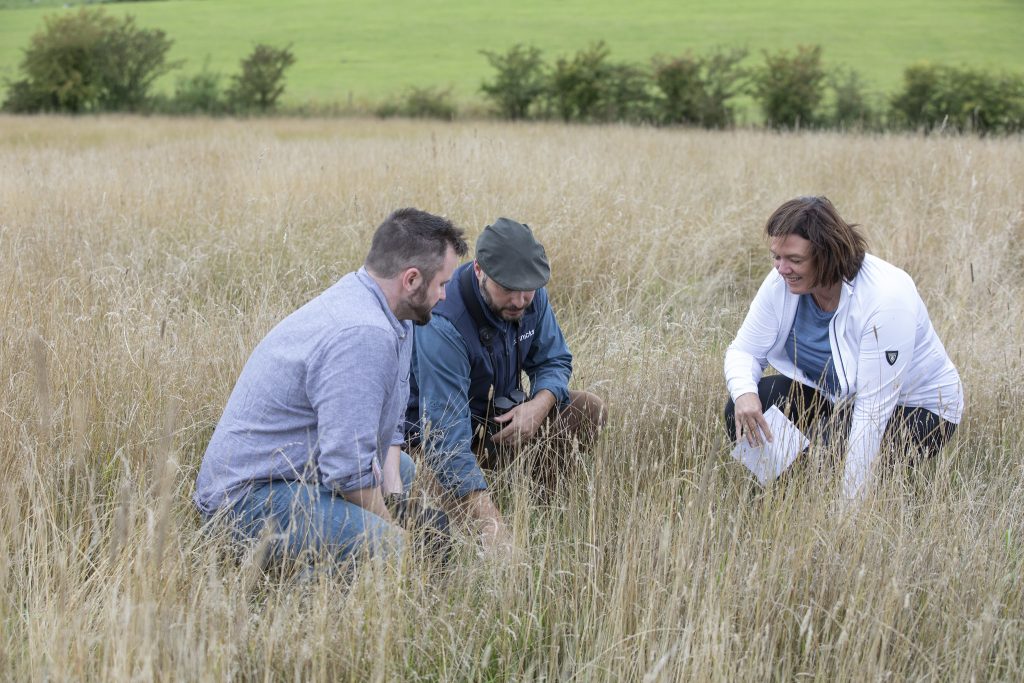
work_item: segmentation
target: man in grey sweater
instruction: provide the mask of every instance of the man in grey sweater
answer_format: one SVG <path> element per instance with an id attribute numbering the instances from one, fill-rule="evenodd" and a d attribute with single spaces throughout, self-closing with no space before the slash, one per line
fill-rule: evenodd
<path id="1" fill-rule="evenodd" d="M 379 225 L 363 268 L 349 274 L 279 323 L 258 345 L 244 367 L 206 451 L 198 477 L 194 501 L 205 518 L 226 517 L 243 537 L 257 538 L 269 525 L 274 555 L 294 558 L 304 553 L 341 560 L 363 550 L 372 554 L 398 551 L 403 540 L 384 502 L 383 494 L 409 488 L 415 471 L 411 459 L 402 451 L 404 415 L 408 399 L 413 323 L 426 324 L 459 259 L 468 252 L 463 232 L 445 219 L 416 209 L 400 209 Z"/>

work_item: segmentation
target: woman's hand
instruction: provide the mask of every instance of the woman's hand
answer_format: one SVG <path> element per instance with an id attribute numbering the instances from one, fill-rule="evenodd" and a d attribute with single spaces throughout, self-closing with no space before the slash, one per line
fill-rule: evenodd
<path id="1" fill-rule="evenodd" d="M 751 392 L 742 395 L 735 400 L 735 423 L 737 440 L 746 438 L 751 447 L 759 447 L 763 445 L 762 435 L 767 442 L 773 441 L 773 436 L 767 422 L 764 417 L 760 400 L 756 393 Z"/>

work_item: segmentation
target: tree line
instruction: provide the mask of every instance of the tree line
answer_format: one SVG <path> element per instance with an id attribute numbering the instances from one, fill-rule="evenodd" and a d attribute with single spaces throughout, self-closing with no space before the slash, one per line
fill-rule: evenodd
<path id="1" fill-rule="evenodd" d="M 716 49 L 704 54 L 687 53 L 676 57 L 653 57 L 647 65 L 612 61 L 608 46 L 600 41 L 569 56 L 560 57 L 552 64 L 545 62 L 539 48 L 518 44 L 501 53 L 483 51 L 496 75 L 481 86 L 496 115 L 510 120 L 555 118 L 568 122 L 628 122 L 720 128 L 735 126 L 737 97 L 748 96 L 759 108 L 766 126 L 777 129 L 816 128 L 880 130 L 933 130 L 940 127 L 961 132 L 1014 133 L 1024 130 L 1024 75 L 925 63 L 916 64 L 904 69 L 902 87 L 890 96 L 870 94 L 857 71 L 847 68 L 826 68 L 820 46 L 799 46 L 795 50 L 763 51 L 761 64 L 744 66 L 750 52 L 743 48 Z"/>
<path id="2" fill-rule="evenodd" d="M 480 86 L 491 115 L 510 120 L 555 120 L 590 123 L 618 122 L 728 129 L 737 123 L 737 103 L 744 99 L 757 105 L 765 125 L 774 129 L 947 130 L 985 134 L 1010 134 L 1024 131 L 1024 74 L 922 63 L 905 68 L 901 86 L 891 94 L 870 93 L 859 73 L 851 68 L 825 66 L 821 46 L 799 46 L 794 50 L 762 51 L 760 63 L 749 65 L 749 51 L 743 48 L 717 48 L 701 55 L 690 51 L 678 56 L 655 56 L 645 63 L 616 61 L 605 42 L 599 42 L 549 63 L 536 46 L 517 44 L 503 52 L 481 51 L 494 73 Z M 259 44 L 239 62 L 239 71 L 226 79 L 205 65 L 200 72 L 178 78 L 172 95 L 152 94 L 152 83 L 181 64 L 166 60 L 173 41 L 163 31 L 139 27 L 130 15 L 119 20 L 98 9 L 83 9 L 76 13 L 46 17 L 43 28 L 33 36 L 20 64 L 21 78 L 8 83 L 3 109 L 12 112 L 154 112 L 172 114 L 244 114 L 274 112 L 285 87 L 285 71 L 296 62 L 291 48 Z M 375 107 L 376 115 L 454 119 L 459 113 L 450 90 L 421 85 Z"/>
<path id="3" fill-rule="evenodd" d="M 7 84 L 7 94 L 2 106 L 5 111 L 16 113 L 56 112 L 61 113 L 138 112 L 227 114 L 264 113 L 274 110 L 285 86 L 284 73 L 296 60 L 290 48 L 257 44 L 249 54 L 240 60 L 239 71 L 231 76 L 226 87 L 221 84 L 223 77 L 206 66 L 199 73 L 178 78 L 173 96 L 158 95 L 151 92 L 154 81 L 181 65 L 166 58 L 173 43 L 163 30 L 139 27 L 131 14 L 118 19 L 99 9 L 84 8 L 75 13 L 47 16 L 42 29 L 32 36 L 19 65 L 21 78 Z"/>

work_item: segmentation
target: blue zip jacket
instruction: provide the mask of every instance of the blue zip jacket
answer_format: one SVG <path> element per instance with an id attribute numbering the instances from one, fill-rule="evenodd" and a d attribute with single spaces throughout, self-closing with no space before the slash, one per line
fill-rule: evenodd
<path id="1" fill-rule="evenodd" d="M 481 341 L 477 324 L 463 302 L 459 281 L 464 271 L 474 268 L 472 261 L 459 267 L 446 287 L 446 298 L 435 307 L 430 324 L 415 329 L 408 423 L 424 431 L 426 460 L 443 487 L 461 497 L 475 490 L 485 490 L 487 486 L 472 449 L 473 426 L 485 419 L 490 399 L 507 395 L 518 386 L 516 352 L 522 369 L 527 373 L 533 395 L 544 388 L 551 391 L 560 406 L 568 404 L 568 384 L 572 369 L 572 356 L 550 306 L 546 289 L 539 290 L 518 324 L 498 319 L 483 300 L 476 277 L 471 274 L 472 291 L 489 323 L 497 332 L 489 350 Z"/>

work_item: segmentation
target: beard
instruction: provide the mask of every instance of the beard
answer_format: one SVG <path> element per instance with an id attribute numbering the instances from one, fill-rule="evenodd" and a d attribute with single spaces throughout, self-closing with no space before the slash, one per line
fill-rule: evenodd
<path id="1" fill-rule="evenodd" d="M 480 285 L 480 291 L 481 295 L 485 302 L 493 313 L 500 319 L 509 322 L 516 322 L 520 321 L 525 313 L 526 309 L 512 307 L 500 308 L 495 305 L 493 299 L 490 294 L 485 285 Z"/>
<path id="2" fill-rule="evenodd" d="M 409 311 L 409 318 L 415 325 L 424 326 L 428 324 L 432 317 L 432 313 L 433 305 L 428 304 L 429 288 L 429 284 L 425 281 L 411 296 L 407 304 Z"/>

